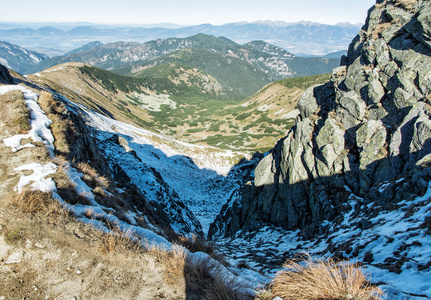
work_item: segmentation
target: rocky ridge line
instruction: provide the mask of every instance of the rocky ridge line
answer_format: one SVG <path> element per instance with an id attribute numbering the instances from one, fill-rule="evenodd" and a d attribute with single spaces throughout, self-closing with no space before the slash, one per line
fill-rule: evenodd
<path id="1" fill-rule="evenodd" d="M 334 69 L 331 81 L 324 85 L 312 87 L 305 92 L 298 103 L 300 113 L 295 126 L 256 167 L 254 181 L 244 185 L 240 199 L 228 206 L 214 223 L 210 231 L 214 235 L 233 235 L 240 229 L 253 230 L 269 223 L 290 230 L 301 229 L 303 234 L 310 237 L 321 232 L 321 225 L 324 220 L 341 221 L 347 199 L 352 193 L 363 198 L 363 203 L 356 206 L 372 203 L 381 209 L 390 209 L 398 202 L 413 195 L 424 195 L 431 177 L 428 165 L 431 148 L 430 92 L 431 84 L 431 1 L 379 0 L 370 10 L 365 25 L 350 45 L 348 54 L 339 68 Z M 385 189 L 378 189 L 383 183 L 387 184 Z"/>

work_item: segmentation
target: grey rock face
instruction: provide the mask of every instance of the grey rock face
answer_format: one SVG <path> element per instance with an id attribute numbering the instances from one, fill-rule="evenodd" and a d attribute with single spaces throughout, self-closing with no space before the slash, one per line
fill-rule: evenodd
<path id="1" fill-rule="evenodd" d="M 15 83 L 9 72 L 9 70 L 4 66 L 0 64 L 0 84 L 15 84 Z"/>
<path id="2" fill-rule="evenodd" d="M 350 192 L 364 198 L 364 202 L 392 203 L 409 197 L 416 185 L 419 194 L 424 192 L 427 176 L 422 162 L 431 152 L 431 94 L 431 1 L 418 1 L 412 5 L 396 0 L 381 0 L 369 12 L 366 24 L 350 45 L 345 66 L 334 69 L 331 81 L 328 85 L 312 87 L 303 94 L 298 104 L 301 113 L 294 127 L 289 133 L 256 168 L 254 184 L 244 187 L 241 200 L 236 207 L 235 224 L 228 224 L 230 235 L 240 229 L 249 230 L 264 224 L 271 224 L 290 229 L 300 229 L 307 235 L 318 233 L 321 222 L 325 220 L 336 221 L 342 210 Z M 403 184 L 390 184 L 386 192 L 379 192 L 376 187 L 385 182 L 394 182 L 403 177 Z"/>

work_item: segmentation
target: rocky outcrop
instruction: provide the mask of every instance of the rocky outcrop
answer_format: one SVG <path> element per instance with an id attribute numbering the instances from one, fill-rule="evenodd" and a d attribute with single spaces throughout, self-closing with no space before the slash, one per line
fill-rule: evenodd
<path id="1" fill-rule="evenodd" d="M 298 104 L 300 112 L 294 127 L 256 167 L 254 182 L 244 186 L 241 199 L 235 204 L 230 205 L 230 213 L 223 212 L 228 230 L 217 234 L 230 235 L 241 229 L 251 230 L 266 224 L 273 224 L 288 229 L 300 229 L 309 236 L 319 232 L 320 225 L 325 220 L 336 221 L 345 209 L 345 204 L 351 192 L 363 199 L 362 203 L 377 203 L 383 207 L 392 205 L 414 193 L 419 194 L 424 193 L 430 180 L 427 169 L 429 165 L 423 163 L 431 152 L 431 93 L 431 1 L 378 0 L 369 12 L 366 23 L 350 46 L 348 56 L 342 60 L 343 65 L 333 70 L 331 81 L 324 85 L 312 87 L 303 94 Z M 388 184 L 385 189 L 377 189 L 383 183 Z"/>
<path id="2" fill-rule="evenodd" d="M 15 83 L 7 68 L 1 64 L 0 65 L 0 84 L 15 84 Z"/>

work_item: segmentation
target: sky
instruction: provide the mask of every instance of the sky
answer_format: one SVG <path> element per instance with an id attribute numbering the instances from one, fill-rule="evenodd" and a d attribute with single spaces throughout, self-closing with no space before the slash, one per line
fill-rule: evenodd
<path id="1" fill-rule="evenodd" d="M 375 0 L 260 0 L 150 0 L 36 0 L 20 0 L 18 1 L 11 1 L 6 5 L 2 5 L 0 23 L 11 22 L 86 22 L 98 24 L 133 24 L 138 25 L 164 23 L 172 23 L 182 25 L 194 25 L 208 23 L 215 25 L 242 21 L 251 22 L 259 20 L 266 20 L 290 22 L 310 21 L 332 25 L 341 22 L 364 23 L 368 9 L 375 4 Z"/>

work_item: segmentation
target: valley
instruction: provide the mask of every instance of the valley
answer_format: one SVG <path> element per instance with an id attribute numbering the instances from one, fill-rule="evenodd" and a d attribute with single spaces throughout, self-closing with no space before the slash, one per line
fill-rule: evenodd
<path id="1" fill-rule="evenodd" d="M 370 10 L 365 24 L 351 43 L 347 55 L 340 60 L 318 57 L 299 57 L 264 41 L 252 41 L 241 45 L 227 38 L 204 34 L 139 42 L 90 43 L 63 55 L 31 63 L 24 76 L 5 67 L 0 67 L 0 138 L 0 266 L 5 287 L 0 287 L 0 296 L 91 297 L 89 285 L 107 299 L 124 293 L 125 298 L 154 299 L 307 299 L 308 287 L 287 297 L 291 284 L 284 276 L 295 276 L 302 272 L 294 268 L 291 275 L 287 263 L 300 262 L 304 265 L 325 261 L 324 270 L 348 266 L 365 276 L 356 293 L 344 289 L 341 296 L 325 296 L 319 291 L 316 299 L 422 300 L 431 298 L 431 104 L 431 52 L 430 35 L 431 5 L 428 1 L 379 0 Z M 123 259 L 150 271 L 148 277 L 135 268 L 132 274 L 124 270 Z M 46 278 L 42 270 L 51 264 L 56 270 L 53 278 Z M 66 291 L 58 290 L 55 282 L 71 286 Z M 60 260 L 69 256 L 66 272 Z M 41 290 L 27 284 L 27 278 L 31 278 Z M 341 271 L 341 279 L 350 280 L 347 271 Z M 47 230 L 35 234 L 35 226 L 43 227 Z M 100 276 L 100 270 L 108 270 L 106 277 Z M 65 240 L 56 234 L 56 225 Z M 360 279 L 354 274 L 351 285 Z M 125 273 L 131 280 L 121 280 Z"/>
<path id="2" fill-rule="evenodd" d="M 331 75 L 319 75 L 286 79 L 269 84 L 250 98 L 240 102 L 236 101 L 218 100 L 219 96 L 216 92 L 221 85 L 215 80 L 207 85 L 199 84 L 189 76 L 185 77 L 181 68 L 173 75 L 159 78 L 155 77 L 126 77 L 78 63 L 68 63 L 28 76 L 28 78 L 61 93 L 69 98 L 98 112 L 122 121 L 133 123 L 156 132 L 174 137 L 182 141 L 197 144 L 214 146 L 222 149 L 243 151 L 251 154 L 257 151 L 265 151 L 271 148 L 278 139 L 284 136 L 293 124 L 296 117 L 295 113 L 288 114 L 294 110 L 301 94 L 308 86 L 325 82 Z M 212 87 L 209 91 L 199 91 L 198 86 Z M 153 99 L 164 99 L 162 103 Z"/>

